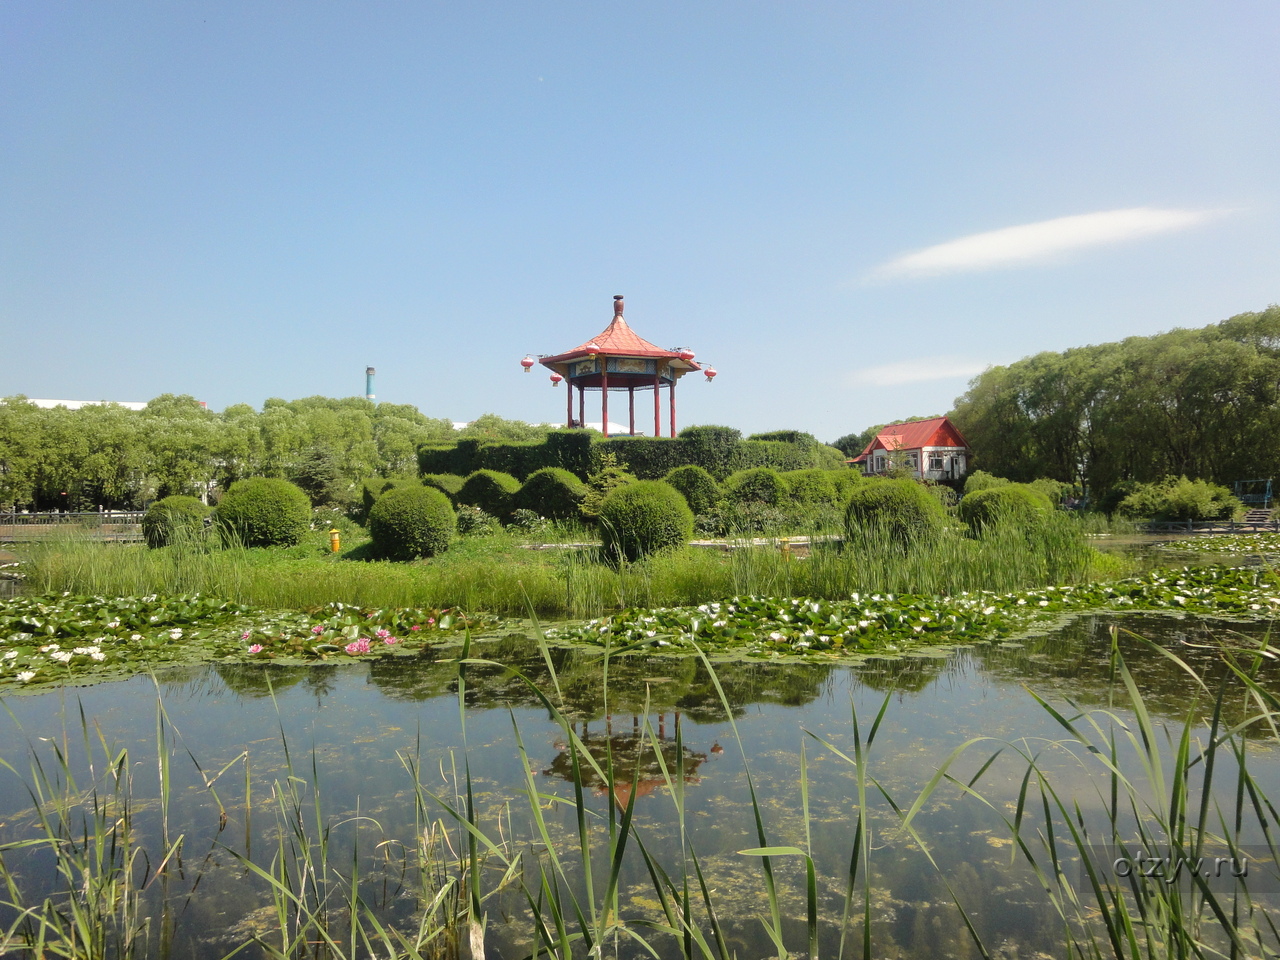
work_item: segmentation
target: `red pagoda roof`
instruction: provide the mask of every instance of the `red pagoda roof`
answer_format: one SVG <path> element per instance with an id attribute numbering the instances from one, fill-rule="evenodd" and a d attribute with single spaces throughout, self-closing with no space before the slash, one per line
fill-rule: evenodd
<path id="1" fill-rule="evenodd" d="M 894 451 L 919 449 L 925 447 L 959 447 L 968 448 L 967 442 L 946 416 L 919 421 L 891 424 L 884 427 L 853 462 L 862 461 L 877 448 Z"/>
<path id="2" fill-rule="evenodd" d="M 702 368 L 692 360 L 681 360 L 679 351 L 663 349 L 642 338 L 631 329 L 623 317 L 624 304 L 619 296 L 614 302 L 615 314 L 607 328 L 595 337 L 564 353 L 542 358 L 539 362 L 548 367 L 592 355 L 602 355 L 618 357 L 665 358 L 678 361 L 685 372 Z"/>

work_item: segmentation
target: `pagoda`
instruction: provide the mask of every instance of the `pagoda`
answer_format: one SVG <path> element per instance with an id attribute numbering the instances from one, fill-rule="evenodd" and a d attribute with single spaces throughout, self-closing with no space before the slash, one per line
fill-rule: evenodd
<path id="1" fill-rule="evenodd" d="M 670 437 L 676 437 L 676 381 L 686 373 L 702 371 L 709 382 L 717 375 L 713 367 L 696 364 L 693 352 L 687 349 L 663 349 L 638 336 L 624 320 L 624 298 L 620 295 L 614 297 L 614 316 L 608 327 L 594 338 L 568 351 L 552 356 L 541 356 L 537 361 L 552 371 L 550 379 L 554 385 L 568 381 L 566 423 L 570 428 L 585 426 L 586 392 L 598 390 L 601 395 L 601 424 L 604 435 L 609 436 L 609 393 L 626 391 L 629 411 L 629 434 L 636 435 L 635 392 L 653 390 L 654 436 L 661 436 L 661 387 L 667 387 Z M 526 356 L 521 362 L 527 372 L 535 363 L 533 356 Z M 577 418 L 574 417 L 574 393 L 577 389 Z"/>

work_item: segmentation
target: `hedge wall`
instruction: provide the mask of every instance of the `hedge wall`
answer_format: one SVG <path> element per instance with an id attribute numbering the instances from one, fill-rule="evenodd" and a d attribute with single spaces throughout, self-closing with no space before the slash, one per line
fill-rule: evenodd
<path id="1" fill-rule="evenodd" d="M 453 446 L 424 445 L 418 449 L 420 473 L 467 476 L 481 469 L 496 470 L 523 479 L 538 470 L 550 467 L 565 469 L 584 479 L 599 468 L 602 452 L 614 452 L 620 465 L 640 479 L 660 479 L 676 467 L 692 464 L 702 467 L 719 482 L 740 470 L 763 467 L 781 471 L 808 469 L 847 469 L 843 452 L 819 443 L 810 435 L 799 431 L 779 431 L 743 440 L 740 430 L 721 426 L 693 426 L 681 431 L 677 438 L 617 436 L 607 438 L 588 430 L 561 430 L 550 433 L 543 443 L 495 443 L 464 439 Z"/>

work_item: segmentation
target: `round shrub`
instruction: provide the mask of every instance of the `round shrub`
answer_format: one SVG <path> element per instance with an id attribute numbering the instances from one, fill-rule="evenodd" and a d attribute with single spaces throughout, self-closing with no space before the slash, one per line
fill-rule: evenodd
<path id="1" fill-rule="evenodd" d="M 707 470 L 695 464 L 690 464 L 671 469 L 663 480 L 681 493 L 695 515 L 708 515 L 721 497 L 721 490 L 719 485 Z"/>
<path id="2" fill-rule="evenodd" d="M 735 472 L 725 482 L 725 490 L 729 499 L 737 503 L 755 502 L 773 506 L 784 502 L 789 495 L 786 481 L 775 471 L 769 468 L 761 467 Z"/>
<path id="3" fill-rule="evenodd" d="M 788 486 L 792 500 L 799 504 L 810 505 L 832 504 L 841 499 L 841 492 L 832 476 L 832 471 L 816 469 L 805 469 L 785 472 L 782 476 Z"/>
<path id="4" fill-rule="evenodd" d="M 694 522 L 693 514 L 683 496 L 672 486 L 662 481 L 638 481 L 617 488 L 607 495 L 601 504 L 600 525 L 606 555 L 613 559 L 635 560 L 663 549 L 681 546 L 691 540 Z"/>
<path id="5" fill-rule="evenodd" d="M 933 538 L 946 526 L 948 518 L 943 506 L 924 487 L 912 480 L 902 479 L 869 480 L 857 486 L 851 495 L 845 514 L 845 524 L 848 535 L 852 538 L 865 531 L 873 531 L 895 543 L 906 544 Z"/>
<path id="6" fill-rule="evenodd" d="M 456 528 L 456 520 L 453 508 L 446 496 L 435 488 L 419 485 L 398 488 L 388 492 L 378 499 L 369 514 L 369 530 L 375 552 L 380 556 L 394 560 L 409 560 L 437 555 L 448 547 Z"/>
<path id="7" fill-rule="evenodd" d="M 960 502 L 959 517 L 976 535 L 987 527 L 999 524 L 1030 526 L 1044 518 L 1052 509 L 1049 501 L 1042 493 L 1022 484 L 1009 483 L 1003 485 L 991 486 L 966 494 Z"/>
<path id="8" fill-rule="evenodd" d="M 368 514 L 375 502 L 384 494 L 395 488 L 410 485 L 418 485 L 419 481 L 412 477 L 388 477 L 375 476 L 362 481 L 359 488 L 361 502 L 363 509 L 363 517 L 367 519 Z"/>
<path id="9" fill-rule="evenodd" d="M 547 467 L 538 470 L 529 475 L 514 497 L 514 509 L 531 511 L 539 516 L 551 519 L 562 520 L 580 517 L 579 508 L 587 491 L 586 484 L 570 471 L 561 468 Z"/>
<path id="10" fill-rule="evenodd" d="M 243 545 L 253 547 L 297 544 L 309 529 L 311 516 L 311 500 L 300 488 L 286 480 L 260 477 L 241 480 L 233 484 L 222 498 L 213 514 L 215 523 L 222 529 L 235 535 Z"/>
<path id="11" fill-rule="evenodd" d="M 518 480 L 509 474 L 497 471 L 482 469 L 474 472 L 468 476 L 454 498 L 455 502 L 479 507 L 487 513 L 504 522 L 508 519 L 514 508 L 513 499 L 521 486 Z"/>
<path id="12" fill-rule="evenodd" d="M 863 478 L 859 469 L 846 467 L 826 471 L 838 490 L 840 501 L 844 501 L 852 492 L 858 486 L 862 483 Z"/>
<path id="13" fill-rule="evenodd" d="M 196 497 L 175 495 L 153 502 L 142 519 L 142 531 L 148 547 L 155 548 L 167 546 L 175 542 L 189 542 L 203 535 L 204 520 L 212 511 Z"/>

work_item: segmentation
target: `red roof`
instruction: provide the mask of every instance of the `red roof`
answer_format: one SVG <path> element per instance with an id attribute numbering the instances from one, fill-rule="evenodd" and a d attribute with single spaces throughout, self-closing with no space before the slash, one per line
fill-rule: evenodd
<path id="1" fill-rule="evenodd" d="M 614 308 L 615 314 L 607 328 L 594 338 L 566 352 L 542 358 L 540 362 L 547 367 L 584 357 L 599 354 L 616 357 L 665 358 L 678 361 L 675 365 L 685 372 L 701 369 L 700 365 L 691 360 L 680 360 L 679 351 L 662 349 L 641 337 L 630 328 L 623 317 L 623 303 L 620 298 L 615 298 Z"/>
<path id="2" fill-rule="evenodd" d="M 924 420 L 886 425 L 854 461 L 863 460 L 876 449 L 895 450 L 912 450 L 927 447 L 955 447 L 968 448 L 967 442 L 946 416 Z"/>

